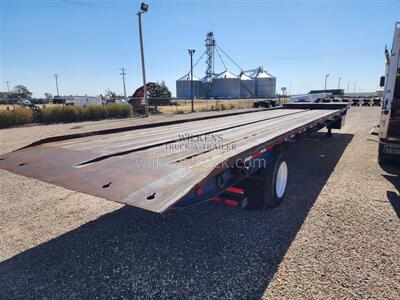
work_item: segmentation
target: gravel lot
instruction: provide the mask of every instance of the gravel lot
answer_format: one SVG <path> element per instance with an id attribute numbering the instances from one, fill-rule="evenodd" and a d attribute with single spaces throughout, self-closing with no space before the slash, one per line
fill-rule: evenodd
<path id="1" fill-rule="evenodd" d="M 400 299 L 400 177 L 400 168 L 393 167 L 383 171 L 377 163 L 377 138 L 369 135 L 372 124 L 379 119 L 379 108 L 350 108 L 345 128 L 328 139 L 322 132 L 294 146 L 289 151 L 290 179 L 286 201 L 277 209 L 258 212 L 244 211 L 212 203 L 159 215 L 71 191 L 0 170 L 0 299 L 33 298 L 66 299 L 159 298 L 278 299 L 340 299 Z M 128 120 L 24 127 L 0 131 L 0 153 L 5 153 L 47 136 L 129 125 L 144 120 Z M 164 118 L 159 117 L 149 120 L 153 122 Z"/>

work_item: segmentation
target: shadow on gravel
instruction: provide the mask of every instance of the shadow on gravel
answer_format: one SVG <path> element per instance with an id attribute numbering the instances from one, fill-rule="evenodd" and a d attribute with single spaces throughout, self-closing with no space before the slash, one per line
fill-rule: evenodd
<path id="1" fill-rule="evenodd" d="M 382 169 L 388 173 L 390 174 L 386 175 L 383 175 L 383 177 L 393 184 L 398 193 L 392 191 L 387 191 L 387 197 L 398 217 L 399 219 L 400 217 L 400 199 L 399 195 L 400 191 L 400 166 L 398 165 L 381 165 Z"/>
<path id="2" fill-rule="evenodd" d="M 334 134 L 333 138 L 326 138 L 323 133 L 317 133 L 314 137 L 293 146 L 289 151 L 290 180 L 285 202 L 277 209 L 258 212 L 241 210 L 212 203 L 208 203 L 195 207 L 172 211 L 163 216 L 127 206 L 101 217 L 78 228 L 0 263 L 0 299 L 31 298 L 46 298 L 54 299 L 77 298 L 89 299 L 97 297 L 104 298 L 187 298 L 252 299 L 259 298 L 265 290 L 314 203 L 352 137 L 348 134 Z"/>

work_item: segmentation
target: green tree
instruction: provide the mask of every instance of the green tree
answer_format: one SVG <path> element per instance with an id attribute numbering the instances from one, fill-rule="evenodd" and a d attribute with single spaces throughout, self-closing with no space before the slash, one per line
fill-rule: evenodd
<path id="1" fill-rule="evenodd" d="M 9 98 L 9 93 L 7 92 L 0 92 L 0 100 L 8 100 Z"/>
<path id="2" fill-rule="evenodd" d="M 32 97 L 32 92 L 29 91 L 26 86 L 22 85 L 18 85 L 14 87 L 13 91 L 18 97 L 22 98 L 31 99 Z"/>
<path id="3" fill-rule="evenodd" d="M 53 99 L 53 95 L 50 93 L 44 93 L 45 98 L 50 101 L 54 100 Z"/>
<path id="4" fill-rule="evenodd" d="M 113 91 L 109 89 L 108 88 L 105 92 L 105 96 L 104 96 L 105 98 L 114 102 L 115 100 L 119 98 L 116 92 Z"/>
<path id="5" fill-rule="evenodd" d="M 164 81 L 161 81 L 161 83 L 157 83 L 157 86 L 153 89 L 148 92 L 149 98 L 156 99 L 164 99 L 168 100 L 170 99 L 172 94 L 171 92 L 166 85 Z"/>

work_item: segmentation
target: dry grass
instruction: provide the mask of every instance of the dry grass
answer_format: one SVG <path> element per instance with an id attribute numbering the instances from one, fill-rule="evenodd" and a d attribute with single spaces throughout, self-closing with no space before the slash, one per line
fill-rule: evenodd
<path id="1" fill-rule="evenodd" d="M 221 110 L 221 106 L 224 107 L 222 110 L 227 109 L 225 110 L 234 109 L 242 109 L 253 108 L 253 103 L 259 100 L 252 99 L 218 100 L 209 100 L 203 99 L 205 100 L 194 100 L 194 107 L 195 111 L 209 111 L 217 109 L 217 110 Z M 185 104 L 185 100 L 177 100 L 178 105 L 164 106 L 160 106 L 159 109 L 162 113 L 166 114 L 185 113 L 191 111 L 191 99 L 187 99 Z M 287 102 L 289 99 L 282 99 L 282 102 Z"/>
<path id="2" fill-rule="evenodd" d="M 226 109 L 241 108 L 249 108 L 253 107 L 254 100 L 218 100 L 220 101 L 214 100 L 194 100 L 194 107 L 195 111 L 209 111 L 215 109 L 215 107 L 223 105 Z M 191 111 L 191 99 L 187 100 L 178 100 L 177 103 L 179 105 L 163 106 L 159 107 L 160 111 L 166 114 L 185 113 Z"/>
<path id="3" fill-rule="evenodd" d="M 42 109 L 45 107 L 53 107 L 62 106 L 62 104 L 56 104 L 51 103 L 47 104 L 39 104 L 35 105 Z M 13 109 L 13 105 L 11 104 L 0 104 L 0 111 L 3 110 L 11 110 Z M 16 104 L 15 106 L 16 110 L 18 107 L 24 107 L 24 106 Z"/>
<path id="4" fill-rule="evenodd" d="M 223 104 L 224 109 L 241 109 L 253 108 L 253 103 L 258 100 L 252 99 L 245 99 L 223 100 L 209 100 L 204 99 L 200 100 L 194 100 L 194 107 L 196 112 L 205 111 L 210 111 Z M 163 106 L 159 106 L 160 113 L 167 114 L 186 113 L 191 111 L 191 99 L 185 100 L 177 100 L 178 105 Z M 41 104 L 35 105 L 42 109 L 45 107 L 47 108 L 58 107 L 62 106 L 62 104 L 54 104 L 50 103 L 45 105 Z M 0 110 L 12 110 L 14 106 L 8 105 L 0 104 Z M 284 99 L 280 99 L 283 104 L 288 101 L 288 97 Z M 19 105 L 15 105 L 16 108 L 21 106 Z"/>

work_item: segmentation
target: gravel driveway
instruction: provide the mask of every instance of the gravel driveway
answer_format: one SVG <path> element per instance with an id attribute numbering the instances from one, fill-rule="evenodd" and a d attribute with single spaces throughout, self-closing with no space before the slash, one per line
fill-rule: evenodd
<path id="1" fill-rule="evenodd" d="M 285 201 L 278 209 L 257 212 L 243 211 L 213 203 L 209 203 L 160 215 L 71 191 L 0 170 L 0 299 L 33 298 L 64 299 L 71 298 L 90 299 L 133 298 L 138 299 L 159 298 L 196 299 L 216 298 L 221 299 L 336 299 L 343 298 L 400 299 L 400 177 L 400 168 L 381 169 L 377 163 L 377 139 L 368 134 L 372 126 L 379 118 L 379 108 L 350 108 L 345 128 L 328 139 L 322 132 L 292 147 L 289 152 L 290 180 Z M 0 131 L 0 153 L 4 153 L 46 136 L 118 126 L 119 122 L 109 122 L 25 127 Z"/>

